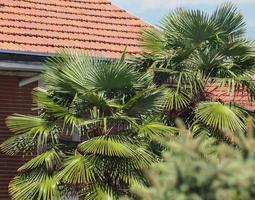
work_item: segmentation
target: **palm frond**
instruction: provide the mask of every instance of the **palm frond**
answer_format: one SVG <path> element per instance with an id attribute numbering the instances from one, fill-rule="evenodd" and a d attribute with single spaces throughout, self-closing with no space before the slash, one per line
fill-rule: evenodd
<path id="1" fill-rule="evenodd" d="M 63 152 L 62 152 L 57 148 L 53 148 L 48 150 L 43 153 L 38 155 L 34 158 L 29 161 L 19 168 L 18 171 L 23 171 L 32 170 L 38 168 L 38 169 L 43 168 L 44 168 L 48 171 L 52 171 L 58 167 L 62 164 L 62 160 L 64 156 Z"/>
<path id="2" fill-rule="evenodd" d="M 13 136 L 4 141 L 0 146 L 1 151 L 6 154 L 9 155 L 13 155 L 22 154 L 24 155 L 33 153 L 37 146 L 37 144 L 35 140 L 33 140 L 33 136 L 26 133 L 22 134 L 21 134 L 14 136 Z"/>
<path id="3" fill-rule="evenodd" d="M 178 129 L 176 128 L 167 126 L 160 122 L 152 121 L 148 121 L 141 125 L 139 125 L 138 133 L 142 135 L 151 139 L 154 139 L 160 137 L 166 137 L 170 135 L 172 135 L 178 133 Z"/>
<path id="4" fill-rule="evenodd" d="M 177 69 L 169 67 L 170 68 L 158 68 L 152 69 L 156 72 L 159 73 L 163 73 L 168 77 L 164 84 L 166 84 L 170 86 L 172 88 L 177 90 L 178 91 L 185 90 L 189 90 L 193 93 L 197 93 L 201 91 L 203 86 L 204 80 L 204 76 L 202 72 L 198 70 L 193 68 L 189 68 Z"/>
<path id="5" fill-rule="evenodd" d="M 188 93 L 188 91 L 177 91 L 169 90 L 167 93 L 165 101 L 165 107 L 168 111 L 175 110 L 181 110 L 187 107 L 191 102 L 191 94 Z"/>
<path id="6" fill-rule="evenodd" d="M 147 29 L 142 32 L 141 41 L 141 45 L 144 49 L 144 50 L 154 54 L 156 53 L 160 53 L 165 47 L 166 41 L 164 37 L 164 33 L 163 35 L 162 32 L 154 28 L 149 28 L 151 29 Z"/>
<path id="7" fill-rule="evenodd" d="M 227 37 L 243 37 L 245 32 L 245 24 L 243 15 L 240 12 L 236 7 L 236 6 L 229 2 L 226 2 L 219 6 L 213 14 L 212 13 L 211 20 L 213 21 L 221 28 L 222 34 L 223 34 Z"/>
<path id="8" fill-rule="evenodd" d="M 184 48 L 188 44 L 198 45 L 207 40 L 215 40 L 215 36 L 218 32 L 218 28 L 214 22 L 210 19 L 209 15 L 199 10 L 176 9 L 175 11 L 171 13 L 165 18 L 163 20 L 161 24 L 161 29 L 164 31 L 167 38 L 167 42 L 169 42 L 169 45 L 177 45 Z M 183 40 L 184 37 L 187 40 Z"/>
<path id="9" fill-rule="evenodd" d="M 95 181 L 95 173 L 94 166 L 89 156 L 84 156 L 76 152 L 75 155 L 72 155 L 67 158 L 64 162 L 63 167 L 59 172 L 56 177 L 63 182 L 75 185 L 83 184 L 87 184 L 93 181 Z"/>
<path id="10" fill-rule="evenodd" d="M 135 148 L 137 148 L 137 147 L 132 141 L 130 138 L 123 136 L 113 135 L 115 136 L 106 136 L 96 137 L 84 142 L 79 145 L 78 149 L 83 152 L 86 153 L 101 155 L 119 157 L 130 157 L 135 156 Z"/>
<path id="11" fill-rule="evenodd" d="M 56 179 L 46 173 L 39 171 L 33 171 L 35 172 L 21 174 L 17 176 L 10 182 L 9 191 L 13 199 L 20 200 L 36 199 L 41 200 L 47 200 L 51 199 L 60 200 L 60 192 L 58 189 L 58 183 Z"/>
<path id="12" fill-rule="evenodd" d="M 84 200 L 117 200 L 118 194 L 113 188 L 106 184 L 99 184 L 99 183 L 95 185 L 91 185 L 84 189 L 82 193 L 82 196 Z"/>
<path id="13" fill-rule="evenodd" d="M 145 82 L 137 82 L 140 76 L 131 66 L 122 60 L 116 62 L 109 60 L 108 61 L 98 58 L 95 56 L 89 56 L 85 54 L 70 52 L 58 53 L 55 57 L 50 59 L 48 63 L 49 69 L 49 75 L 46 71 L 46 79 L 50 85 L 60 85 L 61 88 L 61 83 L 56 84 L 54 80 L 50 84 L 55 72 L 55 76 L 60 76 L 63 80 L 60 82 L 68 83 L 69 87 L 73 88 L 77 88 L 76 91 L 86 91 L 90 90 L 97 91 L 109 91 L 113 92 L 124 91 L 128 89 L 144 87 Z"/>
<path id="14" fill-rule="evenodd" d="M 146 89 L 138 93 L 129 100 L 122 108 L 125 112 L 127 112 L 132 115 L 132 113 L 136 113 L 136 114 L 140 113 L 147 114 L 145 113 L 157 112 L 161 111 L 163 109 L 164 99 L 164 95 L 165 95 L 163 91 L 159 89 L 151 88 L 153 89 Z"/>
<path id="15" fill-rule="evenodd" d="M 48 95 L 46 90 L 40 89 L 38 89 L 35 94 L 36 95 L 36 99 L 40 106 L 46 110 L 46 114 L 48 114 L 52 115 L 55 119 L 55 121 L 61 121 L 63 127 L 67 126 L 69 132 L 71 132 L 71 136 L 72 135 L 76 127 L 77 130 L 82 123 L 84 124 L 86 123 L 86 119 L 81 118 L 77 112 L 76 108 L 68 107 L 61 105 L 54 101 L 54 98 L 52 98 Z M 89 121 L 92 123 L 95 123 L 93 122 Z"/>
<path id="16" fill-rule="evenodd" d="M 245 129 L 245 125 L 243 122 L 236 113 L 232 110 L 230 105 L 224 105 L 219 102 L 203 102 L 198 105 L 196 112 L 196 117 L 208 126 L 214 129 L 218 129 L 222 131 L 242 131 Z"/>
<path id="17" fill-rule="evenodd" d="M 227 43 L 224 43 L 221 48 L 220 50 L 221 54 L 231 57 L 236 56 L 240 57 L 253 56 L 254 54 L 254 46 L 253 42 L 250 41 L 244 38 L 229 38 Z"/>
<path id="18" fill-rule="evenodd" d="M 121 182 L 119 183 L 124 183 L 130 185 L 134 184 L 138 184 L 142 185 L 146 183 L 146 180 L 143 175 L 143 170 L 147 168 L 144 164 L 138 167 L 138 163 L 136 160 L 128 159 L 117 160 L 113 158 L 109 158 L 105 159 L 104 167 L 106 172 L 110 172 L 108 174 L 108 176 L 112 178 L 113 181 L 114 179 L 116 183 Z M 106 179 L 108 178 L 106 177 L 105 177 Z"/>
<path id="19" fill-rule="evenodd" d="M 54 126 L 47 121 L 38 116 L 37 116 L 14 114 L 14 115 L 8 117 L 6 121 L 7 127 L 12 131 L 19 135 L 20 134 L 22 134 L 20 138 L 24 138 L 25 134 L 29 136 L 29 137 L 33 136 L 32 141 L 37 141 L 37 146 L 41 146 L 45 144 L 50 140 L 52 143 L 56 143 L 58 140 L 58 133 Z"/>
<path id="20" fill-rule="evenodd" d="M 111 100 L 111 101 L 106 98 L 105 97 L 103 94 L 98 94 L 94 92 L 86 92 L 79 96 L 79 100 L 78 100 L 75 102 L 76 104 L 84 106 L 84 110 L 86 108 L 93 108 L 94 106 L 98 108 L 105 109 L 110 109 L 112 104 L 116 104 L 117 106 L 117 103 Z"/>

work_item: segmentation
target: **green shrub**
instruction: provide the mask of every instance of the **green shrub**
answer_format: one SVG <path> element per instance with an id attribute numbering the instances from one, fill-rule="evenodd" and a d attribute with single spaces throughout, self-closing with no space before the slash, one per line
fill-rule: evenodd
<path id="1" fill-rule="evenodd" d="M 253 137 L 253 132 L 250 126 L 247 136 L 240 134 L 227 134 L 232 144 L 216 144 L 214 139 L 209 139 L 205 137 L 201 137 L 193 138 L 192 133 L 183 130 L 179 137 L 171 139 L 168 144 L 169 150 L 164 155 L 164 162 L 155 164 L 147 173 L 151 181 L 151 186 L 146 188 L 134 186 L 133 190 L 141 199 L 148 200 L 235 200 L 252 200 L 255 196 L 255 141 Z"/>

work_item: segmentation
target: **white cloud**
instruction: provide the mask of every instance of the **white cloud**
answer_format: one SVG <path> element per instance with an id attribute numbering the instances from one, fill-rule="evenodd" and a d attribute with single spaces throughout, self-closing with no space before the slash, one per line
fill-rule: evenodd
<path id="1" fill-rule="evenodd" d="M 215 5 L 220 4 L 224 2 L 226 2 L 226 0 L 113 0 L 111 1 L 120 5 L 123 5 L 136 7 L 136 9 L 145 11 L 146 10 L 156 9 L 165 8 L 172 8 L 184 6 L 189 5 Z M 242 4 L 255 4 L 255 0 L 229 0 L 229 1 L 239 5 Z"/>

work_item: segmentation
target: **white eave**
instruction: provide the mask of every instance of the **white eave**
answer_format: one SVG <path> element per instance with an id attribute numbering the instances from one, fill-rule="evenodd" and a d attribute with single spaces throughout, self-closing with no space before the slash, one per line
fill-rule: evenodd
<path id="1" fill-rule="evenodd" d="M 0 61 L 0 70 L 15 71 L 19 71 L 36 72 L 41 72 L 43 69 L 44 68 L 42 63 L 25 62 L 20 62 L 4 61 Z"/>

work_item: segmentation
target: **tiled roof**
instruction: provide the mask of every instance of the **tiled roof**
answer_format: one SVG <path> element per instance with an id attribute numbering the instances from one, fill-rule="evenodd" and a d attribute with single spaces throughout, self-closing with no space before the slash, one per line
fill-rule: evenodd
<path id="1" fill-rule="evenodd" d="M 207 98 L 210 100 L 214 100 L 226 103 L 227 102 L 233 102 L 251 111 L 255 111 L 255 101 L 251 99 L 251 98 L 247 90 L 240 88 L 235 91 L 239 91 L 238 92 L 230 93 L 226 87 L 220 87 L 214 84 L 208 84 L 205 89 L 206 89 L 207 94 Z"/>
<path id="2" fill-rule="evenodd" d="M 136 55 L 139 51 L 139 34 L 142 28 L 148 26 L 138 18 L 117 7 L 107 0 L 2 0 L 0 3 L 0 49 L 46 53 L 53 53 L 60 48 L 71 48 L 90 51 L 102 56 L 118 58 L 127 45 L 127 53 Z"/>
<path id="3" fill-rule="evenodd" d="M 104 57 L 118 58 L 127 45 L 127 53 L 133 55 L 140 52 L 139 41 L 140 31 L 148 25 L 138 18 L 115 6 L 108 0 L 2 0 L 0 3 L 0 50 L 9 50 L 40 53 L 53 53 L 62 48 L 71 48 L 89 51 Z M 250 101 L 247 93 L 240 93 L 233 95 L 228 93 L 226 89 L 217 87 L 211 84 L 208 88 L 208 98 L 226 102 L 233 101 L 245 107 L 255 111 L 255 103 Z"/>

